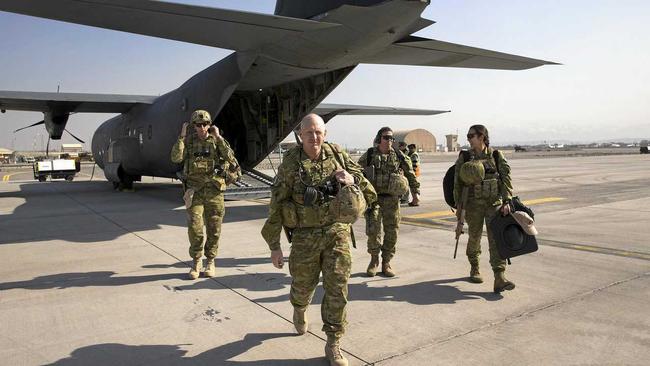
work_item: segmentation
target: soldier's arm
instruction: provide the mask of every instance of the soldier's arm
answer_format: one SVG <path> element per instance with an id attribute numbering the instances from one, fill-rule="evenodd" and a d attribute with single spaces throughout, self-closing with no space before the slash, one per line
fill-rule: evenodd
<path id="1" fill-rule="evenodd" d="M 368 207 L 373 206 L 377 200 L 377 194 L 374 188 L 371 183 L 367 180 L 363 174 L 363 170 L 362 165 L 354 162 L 346 151 L 342 153 L 345 160 L 346 170 L 354 177 L 355 183 L 359 185 L 360 188 L 363 193 L 367 203 Z M 365 163 L 366 154 L 364 154 L 360 160 Z"/>
<path id="2" fill-rule="evenodd" d="M 221 136 L 215 138 L 216 141 L 215 144 L 220 156 L 224 158 L 226 160 L 230 162 L 236 161 L 235 157 L 235 153 L 234 152 L 227 141 Z"/>
<path id="3" fill-rule="evenodd" d="M 365 168 L 367 165 L 367 157 L 368 153 L 367 152 L 363 154 L 358 161 L 358 164 L 363 168 Z"/>
<path id="4" fill-rule="evenodd" d="M 511 177 L 511 169 L 505 157 L 500 150 L 498 153 L 499 162 L 498 167 L 498 172 L 500 176 L 499 183 L 499 190 L 502 198 L 504 202 L 511 200 L 513 193 L 513 189 Z"/>
<path id="5" fill-rule="evenodd" d="M 261 234 L 271 250 L 276 250 L 281 249 L 280 238 L 283 225 L 282 222 L 281 208 L 284 201 L 290 198 L 293 176 L 284 162 L 279 167 L 273 186 L 271 188 L 271 201 L 269 207 L 269 215 L 262 229 Z"/>
<path id="6" fill-rule="evenodd" d="M 185 148 L 184 138 L 179 137 L 175 144 L 173 146 L 171 153 L 171 161 L 174 163 L 180 163 L 182 162 L 184 158 Z"/>
<path id="7" fill-rule="evenodd" d="M 401 152 L 397 150 L 397 153 L 402 155 L 403 159 L 400 159 L 400 166 L 404 173 L 409 183 L 410 188 L 412 192 L 420 193 L 419 192 L 420 183 L 417 180 L 410 158 L 406 156 Z"/>

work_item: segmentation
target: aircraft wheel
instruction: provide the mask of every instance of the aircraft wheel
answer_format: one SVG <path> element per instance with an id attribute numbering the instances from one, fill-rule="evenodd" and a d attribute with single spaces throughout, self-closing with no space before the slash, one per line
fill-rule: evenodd
<path id="1" fill-rule="evenodd" d="M 44 176 L 39 176 L 38 179 L 39 182 L 45 182 L 47 178 Z"/>

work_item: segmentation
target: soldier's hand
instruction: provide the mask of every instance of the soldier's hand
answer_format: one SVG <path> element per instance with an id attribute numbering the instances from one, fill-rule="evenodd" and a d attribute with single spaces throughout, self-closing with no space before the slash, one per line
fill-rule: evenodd
<path id="1" fill-rule="evenodd" d="M 283 257 L 283 253 L 281 249 L 277 249 L 279 250 L 273 250 L 271 253 L 271 259 L 272 263 L 276 268 L 281 269 L 283 268 L 284 259 Z"/>
<path id="2" fill-rule="evenodd" d="M 503 216 L 506 216 L 511 213 L 510 205 L 508 204 L 503 204 L 500 210 Z"/>
<path id="3" fill-rule="evenodd" d="M 189 125 L 189 122 L 184 122 L 182 126 L 180 136 L 184 138 L 185 137 L 187 133 L 187 129 Z"/>
<path id="4" fill-rule="evenodd" d="M 341 169 L 338 169 L 334 174 L 336 178 L 341 184 L 346 185 L 350 185 L 354 184 L 354 177 L 346 171 Z"/>
<path id="5" fill-rule="evenodd" d="M 208 132 L 216 138 L 220 137 L 219 129 L 215 126 L 213 125 L 209 128 Z"/>

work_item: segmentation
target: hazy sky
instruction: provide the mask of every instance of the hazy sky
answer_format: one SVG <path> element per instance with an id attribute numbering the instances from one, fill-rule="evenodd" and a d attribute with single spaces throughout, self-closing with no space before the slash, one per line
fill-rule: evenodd
<path id="1" fill-rule="evenodd" d="M 327 98 L 325 102 L 453 110 L 447 114 L 429 117 L 338 117 L 328 124 L 329 140 L 350 146 L 367 146 L 378 128 L 387 124 L 396 129 L 427 128 L 441 141 L 445 134 L 459 132 L 463 135 L 470 124 L 482 123 L 488 126 L 493 142 L 556 140 L 588 141 L 601 139 L 650 136 L 650 2 L 639 0 L 508 1 L 482 1 L 434 0 L 422 16 L 438 23 L 420 32 L 420 36 L 553 61 L 564 64 L 523 71 L 500 71 L 421 67 L 361 65 Z M 3 37 L 0 59 L 0 90 L 55 91 L 60 83 L 62 92 L 160 95 L 176 88 L 191 76 L 228 55 L 231 51 L 0 12 L 0 33 Z M 9 112 L 0 115 L 0 146 L 22 150 L 40 146 L 48 139 L 43 126 L 13 134 L 12 130 L 43 119 L 41 113 Z M 181 2 L 267 13 L 273 13 L 275 1 L 269 0 L 182 1 Z M 77 114 L 70 117 L 67 128 L 90 143 L 93 130 L 111 115 Z M 75 142 L 65 135 L 63 142 Z"/>

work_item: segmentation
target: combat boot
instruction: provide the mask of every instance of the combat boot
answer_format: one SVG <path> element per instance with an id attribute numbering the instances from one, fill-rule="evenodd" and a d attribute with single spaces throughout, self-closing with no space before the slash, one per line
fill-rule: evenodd
<path id="1" fill-rule="evenodd" d="M 391 267 L 390 262 L 391 261 L 383 260 L 382 263 L 382 273 L 387 277 L 395 277 L 396 274 Z"/>
<path id="2" fill-rule="evenodd" d="M 197 259 L 193 259 L 193 263 L 191 269 L 189 273 L 189 277 L 191 280 L 195 280 L 199 277 L 201 268 L 201 260 L 202 259 L 198 258 Z"/>
<path id="3" fill-rule="evenodd" d="M 499 271 L 494 273 L 495 277 L 494 284 L 494 292 L 497 293 L 503 292 L 505 290 L 512 290 L 515 288 L 515 284 L 512 282 L 506 279 L 503 271 Z"/>
<path id="4" fill-rule="evenodd" d="M 306 333 L 308 329 L 308 320 L 306 314 L 307 307 L 303 308 L 294 307 L 293 318 L 294 327 L 299 335 L 302 335 Z"/>
<path id="5" fill-rule="evenodd" d="M 214 277 L 216 274 L 216 269 L 214 261 L 214 258 L 207 258 L 205 270 L 204 275 L 208 278 Z"/>
<path id="6" fill-rule="evenodd" d="M 368 277 L 374 277 L 376 274 L 378 270 L 379 264 L 379 256 L 377 255 L 371 255 L 371 260 L 368 266 L 367 271 L 366 273 Z"/>
<path id="7" fill-rule="evenodd" d="M 328 335 L 327 340 L 325 347 L 325 355 L 331 366 L 348 366 L 348 361 L 343 355 L 340 348 L 340 344 L 339 340 L 335 337 Z"/>
<path id="8" fill-rule="evenodd" d="M 471 268 L 469 278 L 470 282 L 475 283 L 483 283 L 483 279 L 480 273 L 478 264 L 471 264 Z"/>

